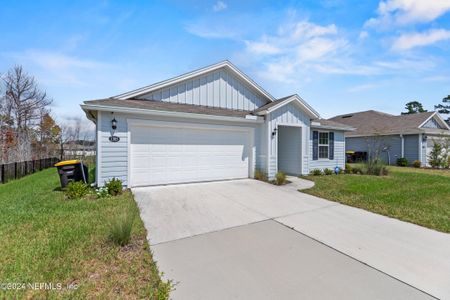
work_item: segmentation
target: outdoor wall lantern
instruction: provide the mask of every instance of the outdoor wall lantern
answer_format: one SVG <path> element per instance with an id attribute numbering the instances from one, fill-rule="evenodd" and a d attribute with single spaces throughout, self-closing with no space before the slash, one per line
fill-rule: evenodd
<path id="1" fill-rule="evenodd" d="M 275 136 L 277 132 L 277 128 L 275 128 L 272 133 L 272 136 Z"/>
<path id="2" fill-rule="evenodd" d="M 111 122 L 112 126 L 112 129 L 115 130 L 117 129 L 117 121 L 114 117 Z"/>
<path id="3" fill-rule="evenodd" d="M 422 139 L 423 142 L 426 142 L 428 138 L 425 134 Z"/>

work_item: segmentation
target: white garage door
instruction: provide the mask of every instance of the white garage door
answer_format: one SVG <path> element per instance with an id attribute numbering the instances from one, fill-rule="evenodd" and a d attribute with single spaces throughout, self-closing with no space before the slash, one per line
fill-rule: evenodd
<path id="1" fill-rule="evenodd" d="M 213 127 L 199 126 L 176 123 L 169 126 L 147 125 L 134 125 L 130 126 L 131 141 L 130 146 L 130 168 L 131 186 L 138 186 L 190 182 L 226 179 L 245 178 L 249 177 L 249 166 L 251 149 L 249 131 L 218 126 Z"/>

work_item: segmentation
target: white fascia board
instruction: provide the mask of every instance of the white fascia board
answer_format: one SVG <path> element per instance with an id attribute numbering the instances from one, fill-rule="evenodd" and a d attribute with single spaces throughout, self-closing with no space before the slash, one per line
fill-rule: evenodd
<path id="1" fill-rule="evenodd" d="M 176 84 L 182 81 L 190 79 L 216 70 L 225 67 L 232 71 L 236 75 L 248 84 L 265 97 L 270 101 L 274 101 L 276 99 L 260 86 L 257 84 L 249 77 L 241 71 L 229 61 L 226 60 L 191 72 L 169 79 L 141 88 L 128 92 L 115 96 L 112 98 L 122 99 L 126 100 L 135 97 L 166 87 L 170 85 Z"/>
<path id="2" fill-rule="evenodd" d="M 320 115 L 313 109 L 301 98 L 297 95 L 295 95 L 280 103 L 279 104 L 269 108 L 264 112 L 261 113 L 264 114 L 272 112 L 294 101 L 301 107 L 303 111 L 304 111 L 312 118 L 317 119 L 315 118 L 320 118 Z"/>
<path id="3" fill-rule="evenodd" d="M 237 117 L 210 115 L 199 114 L 169 111 L 152 110 L 144 109 L 133 108 L 119 107 L 110 106 L 94 105 L 84 105 L 80 105 L 85 112 L 90 110 L 97 111 L 105 111 L 110 112 L 125 113 L 147 115 L 151 116 L 174 117 L 191 119 L 206 120 L 226 121 L 230 122 L 247 123 L 259 124 L 264 122 L 264 119 L 259 117 L 257 119 L 253 119 Z"/>

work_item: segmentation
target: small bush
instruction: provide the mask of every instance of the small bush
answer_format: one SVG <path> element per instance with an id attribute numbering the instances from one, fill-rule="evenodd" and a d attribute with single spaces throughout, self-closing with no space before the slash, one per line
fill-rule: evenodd
<path id="1" fill-rule="evenodd" d="M 318 176 L 323 175 L 322 170 L 320 169 L 314 169 L 309 173 L 314 176 Z"/>
<path id="2" fill-rule="evenodd" d="M 364 169 L 362 170 L 362 174 L 379 176 L 388 175 L 388 170 L 382 161 L 378 159 L 369 159 L 364 165 Z"/>
<path id="3" fill-rule="evenodd" d="M 286 183 L 286 174 L 283 172 L 280 171 L 276 173 L 275 178 L 275 183 L 278 185 L 282 185 Z"/>
<path id="4" fill-rule="evenodd" d="M 408 160 L 406 158 L 402 157 L 400 158 L 398 158 L 396 163 L 398 167 L 399 166 L 404 167 L 408 166 Z"/>
<path id="5" fill-rule="evenodd" d="M 267 181 L 268 181 L 268 178 L 266 173 L 258 169 L 256 169 L 254 173 L 254 177 L 256 180 Z"/>
<path id="6" fill-rule="evenodd" d="M 108 193 L 113 196 L 115 196 L 121 194 L 123 189 L 122 181 L 120 179 L 114 178 L 105 184 L 105 185 L 108 190 Z"/>
<path id="7" fill-rule="evenodd" d="M 363 174 L 362 169 L 358 167 L 354 167 L 352 168 L 351 169 L 351 173 L 354 174 L 359 174 L 359 175 Z"/>
<path id="8" fill-rule="evenodd" d="M 344 172 L 347 174 L 351 174 L 352 173 L 352 169 L 353 169 L 351 165 L 347 163 L 345 164 L 345 168 Z"/>
<path id="9" fill-rule="evenodd" d="M 109 240 L 115 244 L 120 246 L 124 246 L 130 243 L 131 238 L 131 234 L 133 225 L 136 215 L 136 211 L 134 207 L 130 206 L 125 212 L 117 216 L 115 216 L 110 225 L 109 236 Z"/>
<path id="10" fill-rule="evenodd" d="M 107 187 L 100 187 L 98 188 L 97 188 L 95 192 L 96 192 L 97 198 L 106 198 L 110 196 L 109 192 Z"/>
<path id="11" fill-rule="evenodd" d="M 421 161 L 419 160 L 415 160 L 413 163 L 413 167 L 416 168 L 420 168 L 421 166 Z"/>
<path id="12" fill-rule="evenodd" d="M 325 168 L 323 171 L 324 174 L 327 175 L 332 175 L 333 173 L 333 171 L 331 169 Z"/>
<path id="13" fill-rule="evenodd" d="M 69 182 L 69 183 L 66 188 L 65 192 L 68 199 L 80 199 L 87 195 L 88 194 L 90 189 L 88 185 L 81 181 L 77 181 L 73 182 Z"/>

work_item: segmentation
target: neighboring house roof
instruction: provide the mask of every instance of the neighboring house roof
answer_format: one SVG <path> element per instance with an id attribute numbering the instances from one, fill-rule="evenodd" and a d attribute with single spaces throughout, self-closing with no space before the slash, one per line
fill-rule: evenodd
<path id="1" fill-rule="evenodd" d="M 436 132 L 442 133 L 450 130 L 448 126 L 442 118 L 437 112 L 428 112 L 405 115 L 394 115 L 372 110 L 346 114 L 337 116 L 328 120 L 341 123 L 355 128 L 354 131 L 347 133 L 347 136 L 367 136 L 378 135 L 401 134 L 429 133 Z M 432 118 L 436 118 L 442 128 L 442 129 L 425 128 L 423 125 Z"/>
<path id="2" fill-rule="evenodd" d="M 316 119 L 311 121 L 311 126 L 312 128 L 325 129 L 330 129 L 348 131 L 353 131 L 356 129 L 348 125 L 325 119 Z"/>
<path id="3" fill-rule="evenodd" d="M 316 111 L 299 96 L 297 94 L 293 94 L 293 95 L 288 96 L 278 99 L 263 106 L 255 110 L 254 113 L 259 115 L 263 115 L 271 112 L 283 106 L 293 102 L 300 106 L 311 118 L 320 118 L 320 114 Z"/>
<path id="4" fill-rule="evenodd" d="M 132 99 L 124 100 L 109 98 L 104 99 L 85 101 L 84 104 L 88 106 L 101 106 L 105 107 L 128 108 L 137 109 L 158 111 L 177 112 L 195 114 L 222 116 L 244 118 L 251 113 L 250 111 L 236 110 L 210 107 L 188 104 L 182 104 L 151 100 Z"/>
<path id="5" fill-rule="evenodd" d="M 276 99 L 274 97 L 260 86 L 249 77 L 230 62 L 227 60 L 202 68 L 172 78 L 128 92 L 115 96 L 112 98 L 123 99 L 130 99 L 149 93 L 158 89 L 166 87 L 180 82 L 186 80 L 217 70 L 221 68 L 225 68 L 233 73 L 245 82 L 254 89 L 260 94 L 268 101 L 273 101 Z"/>

